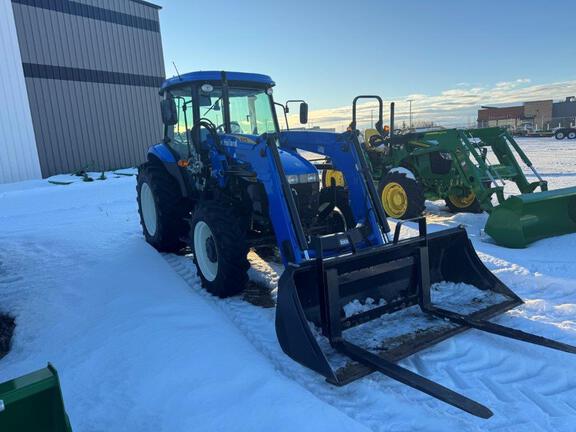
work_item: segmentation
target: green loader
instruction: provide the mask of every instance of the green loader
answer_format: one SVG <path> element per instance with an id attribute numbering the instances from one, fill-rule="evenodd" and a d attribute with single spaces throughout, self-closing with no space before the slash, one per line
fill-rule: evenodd
<path id="1" fill-rule="evenodd" d="M 576 187 L 549 191 L 547 183 L 538 173 L 530 160 L 512 136 L 504 128 L 462 129 L 444 129 L 406 132 L 393 134 L 381 129 L 366 129 L 364 136 L 364 145 L 383 206 L 389 216 L 399 219 L 410 219 L 420 216 L 425 207 L 425 200 L 444 200 L 451 212 L 490 213 L 485 229 L 498 245 L 514 248 L 522 248 L 539 239 L 576 232 Z M 343 185 L 343 177 L 337 171 L 325 170 L 323 177 L 324 185 Z M 504 189 L 507 182 L 515 183 L 520 194 L 507 197 Z M 530 182 L 523 171 L 518 158 L 535 174 L 536 181 Z M 393 104 L 390 115 L 393 119 Z M 393 132 L 393 121 L 389 130 Z"/>
<path id="2" fill-rule="evenodd" d="M 45 368 L 0 384 L 0 431 L 5 432 L 72 432 L 69 420 L 65 410 L 57 372 L 53 366 L 49 364 Z"/>

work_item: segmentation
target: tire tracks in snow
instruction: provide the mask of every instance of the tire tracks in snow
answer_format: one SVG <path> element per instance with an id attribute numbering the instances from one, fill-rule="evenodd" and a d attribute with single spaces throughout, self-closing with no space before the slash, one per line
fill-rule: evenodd
<path id="1" fill-rule="evenodd" d="M 464 425 L 457 417 L 457 409 L 447 408 L 453 412 L 446 416 L 442 415 L 443 405 L 430 398 L 391 380 L 376 375 L 341 388 L 330 385 L 319 375 L 298 364 L 283 353 L 276 337 L 274 325 L 275 308 L 267 309 L 254 306 L 239 298 L 219 299 L 209 294 L 200 286 L 195 267 L 190 258 L 165 254 L 165 259 L 196 293 L 211 303 L 236 325 L 252 345 L 262 354 L 269 359 L 278 371 L 301 386 L 321 400 L 339 409 L 355 420 L 374 431 L 411 431 L 416 427 L 423 431 L 435 431 L 442 429 L 460 428 Z M 406 417 L 405 413 L 413 410 L 414 400 L 423 399 L 425 403 L 419 404 L 427 423 L 415 424 L 413 420 Z M 250 274 L 254 279 L 275 281 L 278 277 Z M 259 266 L 263 271 L 266 266 Z"/>
<path id="2" fill-rule="evenodd" d="M 270 360 L 277 370 L 323 401 L 335 407 L 373 431 L 443 430 L 544 431 L 552 429 L 560 431 L 572 431 L 576 412 L 576 379 L 571 378 L 574 363 L 569 362 L 569 355 L 473 330 L 457 336 L 412 356 L 401 362 L 406 367 L 467 395 L 491 408 L 495 414 L 492 419 L 485 421 L 470 416 L 379 374 L 375 374 L 341 388 L 329 385 L 317 374 L 299 365 L 284 354 L 277 341 L 274 328 L 275 310 L 256 307 L 237 297 L 223 300 L 215 298 L 201 288 L 195 267 L 189 257 L 164 254 L 165 259 L 195 292 L 210 302 L 235 324 L 256 349 Z M 257 260 L 250 271 L 250 278 L 275 290 L 278 277 L 273 268 Z M 530 320 L 530 317 L 520 317 L 508 314 L 498 320 L 504 324 L 543 334 L 548 326 Z M 506 265 L 501 261 L 496 267 L 506 270 Z"/>

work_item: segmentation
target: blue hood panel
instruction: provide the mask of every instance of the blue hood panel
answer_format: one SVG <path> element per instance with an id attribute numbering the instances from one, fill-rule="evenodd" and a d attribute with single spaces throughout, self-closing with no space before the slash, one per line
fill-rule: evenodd
<path id="1" fill-rule="evenodd" d="M 317 171 L 313 164 L 306 160 L 305 158 L 298 154 L 279 149 L 279 152 L 283 168 L 284 168 L 286 175 L 301 174 L 313 173 L 317 173 Z"/>

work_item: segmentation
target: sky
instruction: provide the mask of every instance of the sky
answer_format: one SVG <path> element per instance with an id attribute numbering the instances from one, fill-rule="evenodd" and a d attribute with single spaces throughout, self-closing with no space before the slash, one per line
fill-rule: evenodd
<path id="1" fill-rule="evenodd" d="M 175 74 L 173 61 L 181 73 L 196 70 L 230 70 L 263 73 L 271 76 L 276 83 L 275 100 L 282 102 L 288 99 L 304 99 L 309 103 L 311 124 L 342 129 L 351 120 L 350 107 L 353 97 L 359 94 L 377 94 L 387 101 L 396 100 L 397 121 L 407 121 L 409 104 L 407 99 L 413 99 L 412 108 L 414 121 L 435 121 L 440 124 L 461 125 L 475 122 L 477 109 L 484 104 L 511 104 L 528 100 L 559 99 L 576 94 L 576 1 L 488 0 L 479 1 L 433 0 L 424 1 L 308 0 L 275 1 L 246 0 L 193 1 L 187 0 L 151 0 L 163 7 L 160 16 L 167 77 Z M 366 104 L 361 111 L 364 122 L 375 114 L 373 104 Z"/>

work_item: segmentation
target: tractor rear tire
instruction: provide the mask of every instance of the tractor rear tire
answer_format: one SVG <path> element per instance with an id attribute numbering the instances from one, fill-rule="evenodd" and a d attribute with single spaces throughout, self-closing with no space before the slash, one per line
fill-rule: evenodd
<path id="1" fill-rule="evenodd" d="M 425 209 L 425 198 L 423 189 L 421 185 L 416 179 L 408 177 L 405 173 L 392 171 L 384 175 L 379 184 L 378 191 L 381 202 L 387 216 L 397 219 L 411 219 L 421 216 Z"/>
<path id="2" fill-rule="evenodd" d="M 338 221 L 330 232 L 325 234 L 332 234 L 336 232 L 343 232 L 354 227 L 355 221 L 348 199 L 348 191 L 343 187 L 337 185 L 334 189 L 331 185 L 330 187 L 325 187 L 320 191 L 319 198 L 319 211 L 326 205 L 334 201 L 334 208 L 333 215 L 329 215 L 328 217 L 339 217 L 341 221 Z"/>
<path id="3" fill-rule="evenodd" d="M 569 130 L 567 136 L 567 137 L 569 140 L 573 140 L 576 139 L 576 130 Z"/>
<path id="4" fill-rule="evenodd" d="M 236 213 L 231 205 L 218 201 L 205 201 L 198 205 L 190 221 L 189 242 L 194 254 L 194 259 L 203 287 L 212 294 L 221 298 L 237 295 L 243 291 L 248 280 L 247 272 L 250 266 L 247 257 L 249 250 L 246 238 L 246 231 L 242 218 Z"/>
<path id="5" fill-rule="evenodd" d="M 479 202 L 475 196 L 473 196 L 473 200 L 471 200 L 473 193 L 474 192 L 470 192 L 470 195 L 459 201 L 457 197 L 451 197 L 449 196 L 445 198 L 445 202 L 449 209 L 451 213 L 482 213 L 483 210 Z"/>
<path id="6" fill-rule="evenodd" d="M 137 183 L 137 200 L 141 223 L 146 241 L 160 252 L 177 252 L 185 246 L 181 239 L 187 234 L 187 225 L 185 219 L 190 213 L 190 203 L 182 197 L 179 186 L 173 177 L 160 165 L 148 162 L 143 164 L 138 168 Z"/>
<path id="7" fill-rule="evenodd" d="M 563 140 L 566 136 L 565 132 L 563 131 L 557 131 L 554 136 L 558 140 Z"/>

